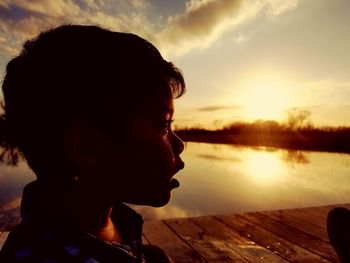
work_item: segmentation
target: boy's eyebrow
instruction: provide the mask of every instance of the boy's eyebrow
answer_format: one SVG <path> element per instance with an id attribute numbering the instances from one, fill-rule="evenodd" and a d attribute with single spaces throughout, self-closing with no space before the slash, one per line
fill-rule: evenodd
<path id="1" fill-rule="evenodd" d="M 173 114 L 174 113 L 174 109 L 167 106 L 165 106 L 162 111 L 164 112 L 162 113 L 168 113 Z"/>

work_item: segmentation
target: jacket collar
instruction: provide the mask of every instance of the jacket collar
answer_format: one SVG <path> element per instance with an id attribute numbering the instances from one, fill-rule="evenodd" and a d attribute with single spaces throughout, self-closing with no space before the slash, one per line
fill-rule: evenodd
<path id="1" fill-rule="evenodd" d="M 21 212 L 22 220 L 23 224 L 30 225 L 37 228 L 47 228 L 51 231 L 62 233 L 72 232 L 72 230 L 79 230 L 79 229 L 74 222 L 70 222 L 64 215 L 58 216 L 55 212 L 55 208 L 47 201 L 48 191 L 40 181 L 38 180 L 32 182 L 25 186 L 22 197 Z M 127 243 L 133 242 L 141 238 L 143 221 L 142 216 L 126 205 L 120 202 L 114 206 L 111 216 L 112 221 L 116 226 L 122 237 Z"/>

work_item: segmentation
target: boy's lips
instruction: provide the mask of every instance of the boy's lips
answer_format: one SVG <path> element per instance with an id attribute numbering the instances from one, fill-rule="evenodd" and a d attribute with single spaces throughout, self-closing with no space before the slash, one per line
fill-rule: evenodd
<path id="1" fill-rule="evenodd" d="M 179 171 L 183 169 L 185 165 L 185 163 L 179 158 L 177 162 L 176 163 L 176 167 L 175 171 L 174 175 L 175 174 Z M 170 180 L 170 184 L 169 184 L 171 189 L 178 188 L 180 185 L 179 181 L 177 179 L 173 178 Z"/>
<path id="2" fill-rule="evenodd" d="M 180 184 L 178 180 L 173 178 L 170 182 L 170 184 L 169 184 L 171 189 L 177 188 L 181 185 Z"/>
<path id="3" fill-rule="evenodd" d="M 185 165 L 185 164 L 180 158 L 176 163 L 175 175 L 178 171 L 179 171 L 183 169 Z"/>

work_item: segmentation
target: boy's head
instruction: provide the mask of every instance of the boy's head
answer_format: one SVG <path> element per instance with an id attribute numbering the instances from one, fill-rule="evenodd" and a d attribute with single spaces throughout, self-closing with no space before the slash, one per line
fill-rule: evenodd
<path id="1" fill-rule="evenodd" d="M 171 169 L 168 173 L 172 173 L 181 166 L 178 156 L 183 151 L 183 145 L 173 133 L 163 125 L 168 125 L 173 112 L 172 99 L 183 95 L 185 84 L 181 73 L 173 64 L 164 60 L 156 48 L 144 39 L 132 34 L 114 32 L 93 26 L 66 25 L 43 33 L 36 38 L 26 42 L 20 55 L 9 62 L 6 69 L 6 74 L 3 84 L 6 120 L 8 128 L 8 141 L 13 148 L 17 147 L 24 155 L 29 165 L 40 180 L 55 181 L 65 180 L 69 181 L 80 176 L 86 177 L 91 173 L 92 180 L 102 184 L 96 176 L 97 173 L 111 173 L 112 166 L 107 165 L 112 162 L 119 178 L 113 180 L 123 185 L 125 181 L 128 188 L 132 184 L 124 177 L 136 178 L 136 173 L 157 173 L 162 169 Z M 168 134 L 158 138 L 150 126 L 152 122 Z M 138 203 L 144 202 L 130 196 L 123 200 Z M 168 154 L 167 158 L 175 164 L 166 164 L 164 157 Z M 162 153 L 168 144 L 171 153 Z M 163 162 L 165 166 L 174 165 L 170 168 L 161 168 Z M 150 165 L 157 166 L 159 162 L 159 167 L 146 167 Z M 155 157 L 160 152 L 162 156 Z"/>

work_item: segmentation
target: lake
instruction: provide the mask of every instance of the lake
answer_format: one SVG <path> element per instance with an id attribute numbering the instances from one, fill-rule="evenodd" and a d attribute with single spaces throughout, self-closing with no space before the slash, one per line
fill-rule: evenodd
<path id="1" fill-rule="evenodd" d="M 181 186 L 173 191 L 172 199 L 168 205 L 162 208 L 153 208 L 137 206 L 132 206 L 143 215 L 146 220 L 216 214 L 222 214 L 263 210 L 270 210 L 345 203 L 350 203 L 350 154 L 345 154 L 309 151 L 300 151 L 261 147 L 251 147 L 232 145 L 197 143 L 187 142 L 185 150 L 182 157 L 186 164 L 185 169 L 179 172 L 176 177 L 180 182 Z M 19 206 L 21 193 L 23 186 L 35 178 L 25 164 L 21 163 L 17 168 L 2 166 L 0 170 L 0 203 L 6 211 Z"/>

